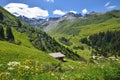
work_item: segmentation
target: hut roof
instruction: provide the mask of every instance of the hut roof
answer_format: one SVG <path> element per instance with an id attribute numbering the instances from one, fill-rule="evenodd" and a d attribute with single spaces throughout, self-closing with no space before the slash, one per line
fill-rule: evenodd
<path id="1" fill-rule="evenodd" d="M 55 52 L 57 53 L 50 53 L 49 55 L 55 58 L 64 57 L 66 56 L 60 52 Z"/>

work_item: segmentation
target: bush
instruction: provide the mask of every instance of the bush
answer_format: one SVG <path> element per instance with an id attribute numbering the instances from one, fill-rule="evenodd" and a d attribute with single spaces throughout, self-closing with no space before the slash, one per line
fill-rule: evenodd
<path id="1" fill-rule="evenodd" d="M 18 39 L 15 43 L 15 44 L 20 45 L 21 45 L 22 42 L 19 40 Z"/>
<path id="2" fill-rule="evenodd" d="M 59 38 L 59 41 L 64 44 L 68 46 L 72 45 L 73 43 L 69 41 L 69 40 L 64 37 L 60 37 L 62 38 Z"/>
<path id="3" fill-rule="evenodd" d="M 84 47 L 82 46 L 75 46 L 72 48 L 78 50 L 79 49 L 84 50 Z"/>

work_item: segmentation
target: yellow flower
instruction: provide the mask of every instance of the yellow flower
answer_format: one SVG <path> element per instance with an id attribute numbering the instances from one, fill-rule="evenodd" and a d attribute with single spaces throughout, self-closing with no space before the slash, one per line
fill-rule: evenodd
<path id="1" fill-rule="evenodd" d="M 4 75 L 4 73 L 0 73 L 0 80 L 2 80 L 2 78 Z"/>
<path id="2" fill-rule="evenodd" d="M 39 66 L 39 61 L 36 61 L 36 66 Z"/>
<path id="3" fill-rule="evenodd" d="M 34 71 L 34 67 L 33 66 L 29 69 L 32 71 Z"/>
<path id="4" fill-rule="evenodd" d="M 41 64 L 41 72 L 43 72 L 43 64 Z"/>
<path id="5" fill-rule="evenodd" d="M 38 67 L 35 68 L 36 72 L 40 71 L 39 70 Z"/>
<path id="6" fill-rule="evenodd" d="M 38 72 L 39 70 L 39 61 L 36 61 L 35 67 L 35 71 Z"/>
<path id="7" fill-rule="evenodd" d="M 48 74 L 51 74 L 51 71 L 49 71 Z"/>
<path id="8" fill-rule="evenodd" d="M 27 65 L 31 64 L 31 61 L 30 60 L 26 60 L 25 59 L 24 64 Z"/>

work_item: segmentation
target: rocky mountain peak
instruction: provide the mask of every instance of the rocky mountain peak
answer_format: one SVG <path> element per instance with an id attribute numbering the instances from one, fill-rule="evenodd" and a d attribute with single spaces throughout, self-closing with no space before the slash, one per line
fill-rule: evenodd
<path id="1" fill-rule="evenodd" d="M 35 27 L 39 27 L 44 29 L 44 30 L 48 29 L 55 26 L 61 22 L 66 21 L 64 20 L 69 21 L 73 21 L 78 18 L 82 17 L 82 15 L 80 14 L 76 14 L 72 12 L 70 12 L 60 17 L 52 17 L 44 19 L 40 18 L 42 19 L 28 18 L 24 16 L 19 16 L 18 18 L 26 22 L 30 25 Z M 49 27 L 49 28 L 48 28 L 48 27 Z"/>

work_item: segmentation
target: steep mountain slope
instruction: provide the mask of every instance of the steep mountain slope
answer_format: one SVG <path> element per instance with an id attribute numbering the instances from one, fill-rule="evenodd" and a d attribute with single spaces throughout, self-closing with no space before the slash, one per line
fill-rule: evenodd
<path id="1" fill-rule="evenodd" d="M 2 72 L 7 71 L 5 70 L 9 67 L 5 64 L 8 64 L 10 62 L 20 62 L 21 64 L 26 61 L 32 61 L 34 62 L 39 61 L 39 63 L 45 64 L 43 63 L 50 64 L 57 64 L 59 61 L 49 56 L 49 55 L 42 51 L 37 49 L 30 43 L 29 38 L 26 33 L 21 33 L 16 30 L 17 29 L 12 28 L 12 30 L 15 40 L 15 42 L 13 43 L 10 42 L 5 40 L 0 40 L 0 74 L 2 74 Z M 2 79 L 5 80 L 10 80 L 8 79 Z M 5 31 L 5 26 L 4 29 Z M 15 72 L 14 74 L 16 74 Z M 1 76 L 0 78 L 1 80 Z"/>
<path id="2" fill-rule="evenodd" d="M 50 30 L 52 34 L 53 33 L 62 33 L 70 35 L 74 33 L 73 32 L 76 34 L 80 32 L 81 31 L 76 29 L 76 28 L 80 28 L 81 26 L 85 26 L 93 24 L 98 24 L 106 21 L 112 18 L 120 18 L 120 11 L 118 10 L 112 10 L 114 11 L 107 12 L 103 14 L 91 14 L 91 13 L 86 15 L 86 17 L 85 18 L 81 18 L 76 20 L 72 22 L 66 22 L 66 21 L 62 23 L 61 23 L 54 28 L 52 29 L 54 30 Z"/>

